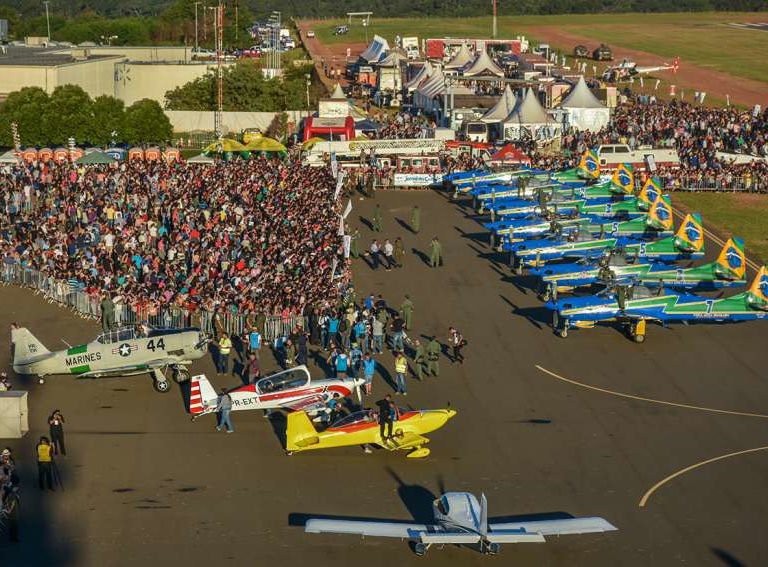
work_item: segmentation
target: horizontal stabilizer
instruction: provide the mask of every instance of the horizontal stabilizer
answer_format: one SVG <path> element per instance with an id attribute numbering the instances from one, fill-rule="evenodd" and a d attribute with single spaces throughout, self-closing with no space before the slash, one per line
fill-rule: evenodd
<path id="1" fill-rule="evenodd" d="M 460 532 L 442 532 L 440 533 L 425 533 L 419 534 L 419 539 L 422 543 L 431 544 L 471 544 L 480 542 L 481 538 L 479 534 Z"/>
<path id="2" fill-rule="evenodd" d="M 497 530 L 488 534 L 485 539 L 490 543 L 538 543 L 545 542 L 544 536 L 540 533 L 531 533 L 513 530 Z"/>

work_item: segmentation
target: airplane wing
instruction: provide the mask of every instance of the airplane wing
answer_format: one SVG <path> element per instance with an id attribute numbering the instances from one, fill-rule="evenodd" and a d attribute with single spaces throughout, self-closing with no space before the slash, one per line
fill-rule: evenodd
<path id="1" fill-rule="evenodd" d="M 523 532 L 529 535 L 539 534 L 543 540 L 543 536 L 594 533 L 598 533 L 617 530 L 617 528 L 601 517 L 584 517 L 582 518 L 574 518 L 547 520 L 526 521 L 507 523 L 495 523 L 490 525 L 489 537 L 497 534 L 505 536 L 504 532 Z"/>
<path id="2" fill-rule="evenodd" d="M 157 359 L 145 363 L 104 368 L 79 374 L 79 377 L 100 376 L 107 374 L 118 374 L 125 371 L 126 373 L 139 371 L 144 372 L 158 368 L 164 367 L 170 364 L 174 364 L 178 361 L 174 359 Z"/>
<path id="3" fill-rule="evenodd" d="M 326 403 L 326 397 L 322 394 L 313 394 L 300 398 L 291 400 L 279 406 L 282 408 L 294 411 L 309 411 L 314 406 L 320 407 Z"/>
<path id="4" fill-rule="evenodd" d="M 379 446 L 391 451 L 396 450 L 408 449 L 421 446 L 429 442 L 429 439 L 423 436 L 411 432 L 407 432 L 400 436 L 396 436 L 393 440 Z"/>
<path id="5" fill-rule="evenodd" d="M 321 533 L 350 534 L 363 536 L 388 537 L 406 539 L 419 539 L 422 534 L 438 531 L 438 527 L 434 525 L 388 522 L 324 519 L 308 519 L 305 525 L 305 533 Z"/>

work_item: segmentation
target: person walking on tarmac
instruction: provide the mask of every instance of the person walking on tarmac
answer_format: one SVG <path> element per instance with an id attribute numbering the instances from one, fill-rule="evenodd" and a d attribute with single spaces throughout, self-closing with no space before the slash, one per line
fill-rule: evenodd
<path id="1" fill-rule="evenodd" d="M 420 209 L 418 205 L 414 205 L 411 211 L 410 224 L 411 231 L 415 234 L 418 234 L 420 231 L 420 218 L 421 214 Z"/>
<path id="2" fill-rule="evenodd" d="M 229 369 L 229 357 L 232 347 L 232 342 L 227 333 L 223 332 L 217 343 L 215 343 L 218 349 L 217 364 L 217 374 L 227 374 Z"/>
<path id="3" fill-rule="evenodd" d="M 352 234 L 350 244 L 350 255 L 353 259 L 357 259 L 360 255 L 359 248 L 359 241 L 361 237 L 359 229 L 355 229 L 355 232 Z"/>
<path id="4" fill-rule="evenodd" d="M 382 216 L 382 212 L 379 204 L 377 203 L 375 207 L 374 213 L 372 221 L 372 227 L 374 232 L 382 232 L 382 227 L 383 223 Z"/>
<path id="5" fill-rule="evenodd" d="M 436 236 L 434 236 L 430 243 L 430 266 L 434 268 L 440 266 L 442 266 L 443 262 L 442 255 L 442 248 L 441 244 Z"/>
<path id="6" fill-rule="evenodd" d="M 406 294 L 403 302 L 401 305 L 400 312 L 405 323 L 405 329 L 412 330 L 412 318 L 414 306 L 408 294 Z"/>
<path id="7" fill-rule="evenodd" d="M 415 339 L 414 342 L 415 353 L 414 358 L 414 362 L 416 370 L 416 374 L 419 381 L 423 381 L 425 370 L 427 367 L 427 354 L 426 347 L 422 345 L 419 339 Z"/>
<path id="8" fill-rule="evenodd" d="M 459 362 L 462 365 L 464 361 L 464 357 L 460 350 L 467 344 L 460 332 L 455 327 L 449 327 L 449 344 L 452 348 L 453 354 L 453 363 Z"/>
<path id="9" fill-rule="evenodd" d="M 232 406 L 232 401 L 230 396 L 227 392 L 225 388 L 222 388 L 217 403 L 216 411 L 218 412 L 218 424 L 215 430 L 220 431 L 222 427 L 225 427 L 227 433 L 232 433 L 234 430 L 232 424 L 230 415 Z"/>
<path id="10" fill-rule="evenodd" d="M 427 345 L 426 349 L 428 366 L 427 364 L 427 372 L 435 377 L 439 376 L 439 356 L 442 351 L 442 347 L 434 336 Z"/>
<path id="11" fill-rule="evenodd" d="M 404 266 L 405 251 L 404 246 L 402 239 L 398 236 L 395 240 L 394 245 L 394 254 L 393 254 L 396 267 L 399 268 L 403 268 Z"/>
<path id="12" fill-rule="evenodd" d="M 38 469 L 38 480 L 40 490 L 45 490 L 46 485 L 50 491 L 55 490 L 53 482 L 53 449 L 47 437 L 42 436 L 36 448 Z"/>
<path id="13" fill-rule="evenodd" d="M 394 367 L 395 365 L 396 383 L 397 389 L 396 393 L 407 396 L 406 376 L 408 369 L 408 363 L 407 359 L 402 351 L 396 351 L 395 354 Z"/>
<path id="14" fill-rule="evenodd" d="M 64 419 L 59 409 L 55 409 L 48 420 L 49 427 L 49 431 L 51 438 L 51 443 L 54 455 L 60 454 L 66 456 L 63 427 Z"/>

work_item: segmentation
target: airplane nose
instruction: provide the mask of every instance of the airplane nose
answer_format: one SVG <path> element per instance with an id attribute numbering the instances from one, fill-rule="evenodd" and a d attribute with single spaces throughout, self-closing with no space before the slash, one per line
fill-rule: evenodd
<path id="1" fill-rule="evenodd" d="M 446 409 L 447 419 L 450 419 L 454 417 L 457 413 L 457 411 L 452 409 L 448 409 L 447 411 Z"/>

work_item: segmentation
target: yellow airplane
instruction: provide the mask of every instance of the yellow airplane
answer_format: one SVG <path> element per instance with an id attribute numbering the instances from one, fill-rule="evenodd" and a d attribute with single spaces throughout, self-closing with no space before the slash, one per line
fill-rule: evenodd
<path id="1" fill-rule="evenodd" d="M 287 414 L 286 450 L 289 455 L 301 451 L 359 445 L 377 445 L 388 450 L 409 450 L 408 458 L 423 458 L 430 454 L 430 449 L 423 446 L 430 440 L 423 436 L 444 426 L 457 412 L 451 408 L 437 410 L 417 410 L 401 412 L 393 427 L 394 438 L 390 440 L 382 439 L 376 413 L 372 410 L 365 410 L 353 413 L 342 418 L 321 432 L 316 429 L 305 412 L 299 411 Z"/>

